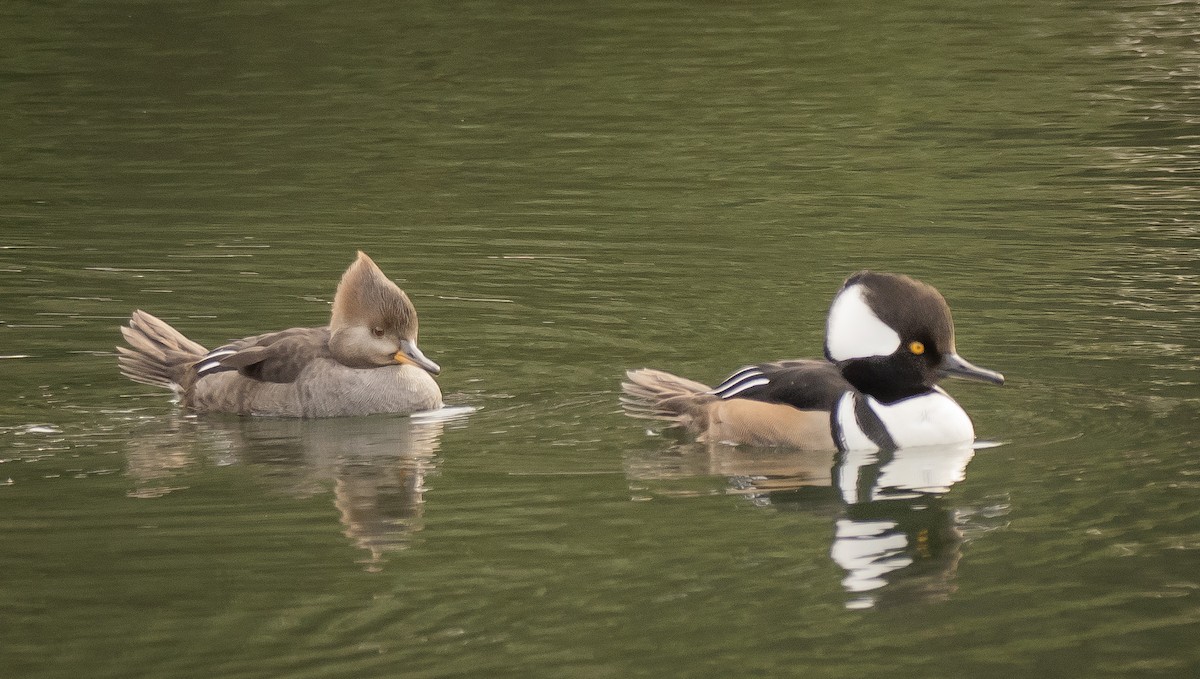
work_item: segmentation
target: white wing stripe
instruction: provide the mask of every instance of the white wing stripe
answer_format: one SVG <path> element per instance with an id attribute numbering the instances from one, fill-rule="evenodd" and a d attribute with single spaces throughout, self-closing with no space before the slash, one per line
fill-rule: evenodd
<path id="1" fill-rule="evenodd" d="M 210 371 L 214 371 L 221 368 L 220 359 L 238 352 L 234 349 L 221 347 L 209 352 L 204 358 L 204 362 L 196 366 L 197 375 L 201 376 Z"/>
<path id="2" fill-rule="evenodd" d="M 762 374 L 758 367 L 754 366 L 748 366 L 740 369 L 731 375 L 723 382 L 708 393 L 717 394 L 733 386 L 744 379 L 752 377 L 761 376 Z"/>
<path id="3" fill-rule="evenodd" d="M 759 378 L 746 380 L 739 384 L 723 391 L 719 394 L 722 399 L 726 399 L 731 398 L 742 392 L 755 387 L 765 385 L 770 383 L 769 378 L 763 377 L 757 377 Z"/>
<path id="4" fill-rule="evenodd" d="M 207 371 L 211 370 L 220 366 L 220 362 L 216 360 L 212 360 L 201 364 L 196 368 L 198 374 L 202 374 Z"/>

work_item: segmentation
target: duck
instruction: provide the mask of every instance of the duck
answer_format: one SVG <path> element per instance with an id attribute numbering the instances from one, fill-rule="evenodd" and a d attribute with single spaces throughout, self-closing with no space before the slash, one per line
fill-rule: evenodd
<path id="1" fill-rule="evenodd" d="M 938 384 L 943 377 L 958 377 L 998 385 L 1005 383 L 1003 374 L 973 365 L 957 353 L 953 320 L 947 300 L 932 286 L 905 275 L 864 270 L 849 276 L 835 295 L 827 314 L 823 358 L 786 360 L 743 366 L 715 387 L 657 369 L 627 370 L 620 399 L 626 414 L 636 418 L 658 420 L 685 430 L 700 442 L 769 447 L 780 446 L 803 450 L 876 451 L 922 446 L 947 446 L 974 442 L 974 425 L 965 410 Z"/>
<path id="2" fill-rule="evenodd" d="M 297 327 L 234 340 L 209 351 L 162 320 L 138 308 L 120 329 L 127 346 L 117 346 L 120 373 L 135 382 L 172 390 L 183 408 L 196 414 L 225 413 L 247 416 L 314 418 L 384 414 L 409 414 L 442 408 L 442 394 L 434 376 L 442 372 L 439 365 L 425 356 L 418 346 L 418 317 L 410 298 L 361 250 L 337 286 L 327 327 Z"/>

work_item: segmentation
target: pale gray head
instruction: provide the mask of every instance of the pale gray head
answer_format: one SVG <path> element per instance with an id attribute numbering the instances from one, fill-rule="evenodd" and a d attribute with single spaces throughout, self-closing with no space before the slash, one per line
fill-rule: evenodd
<path id="1" fill-rule="evenodd" d="M 350 367 L 367 368 L 409 363 L 433 374 L 440 373 L 440 367 L 421 353 L 417 344 L 418 324 L 416 311 L 407 295 L 385 275 L 365 253 L 359 251 L 357 258 L 344 273 L 335 294 L 330 323 L 330 350 L 338 361 Z"/>
<path id="2" fill-rule="evenodd" d="M 827 358 L 838 365 L 845 377 L 861 391 L 889 401 L 931 389 L 942 376 L 955 376 L 1002 384 L 1005 379 L 999 373 L 974 366 L 956 354 L 953 322 L 949 307 L 942 295 L 933 287 L 903 275 L 862 271 L 850 277 L 832 302 L 827 323 L 825 349 Z"/>

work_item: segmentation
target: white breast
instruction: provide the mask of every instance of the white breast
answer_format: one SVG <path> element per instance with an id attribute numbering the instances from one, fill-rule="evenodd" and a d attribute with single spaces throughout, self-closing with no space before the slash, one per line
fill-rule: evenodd
<path id="1" fill-rule="evenodd" d="M 948 394 L 939 388 L 935 388 L 932 392 L 898 401 L 892 404 L 882 404 L 867 396 L 869 406 L 880 418 L 898 447 L 941 445 L 974 441 L 973 425 L 968 415 Z"/>
<path id="2" fill-rule="evenodd" d="M 973 426 L 969 417 L 959 404 L 938 387 L 929 393 L 901 400 L 891 404 L 885 404 L 865 395 L 868 406 L 880 419 L 897 447 L 932 446 L 972 442 L 974 438 Z M 855 417 L 854 408 L 855 395 L 847 392 L 836 406 L 836 419 L 838 423 L 840 442 L 844 450 L 877 450 L 878 448 L 865 433 Z"/>

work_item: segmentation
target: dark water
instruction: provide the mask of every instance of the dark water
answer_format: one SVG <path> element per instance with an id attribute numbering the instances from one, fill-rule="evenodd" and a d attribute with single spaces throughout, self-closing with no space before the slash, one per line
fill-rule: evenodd
<path id="1" fill-rule="evenodd" d="M 1195 676 L 1200 672 L 1200 388 L 1200 9 L 1192 2 L 916 3 L 880 3 L 5 3 L 0 15 L 0 675 L 17 677 L 710 676 L 864 677 Z M 615 397 L 623 369 L 651 365 L 712 382 L 744 362 L 819 354 L 824 310 L 843 277 L 863 266 L 911 273 L 940 287 L 955 310 L 962 354 L 1009 377 L 1006 387 L 948 384 L 992 447 L 899 459 L 835 460 L 787 452 L 686 446 L 621 416 Z M 112 353 L 118 326 L 135 307 L 159 314 L 205 345 L 264 330 L 325 322 L 335 280 L 361 247 L 410 292 L 421 314 L 421 347 L 446 368 L 440 383 L 457 416 L 301 422 L 182 416 L 162 393 L 121 380 Z"/>

